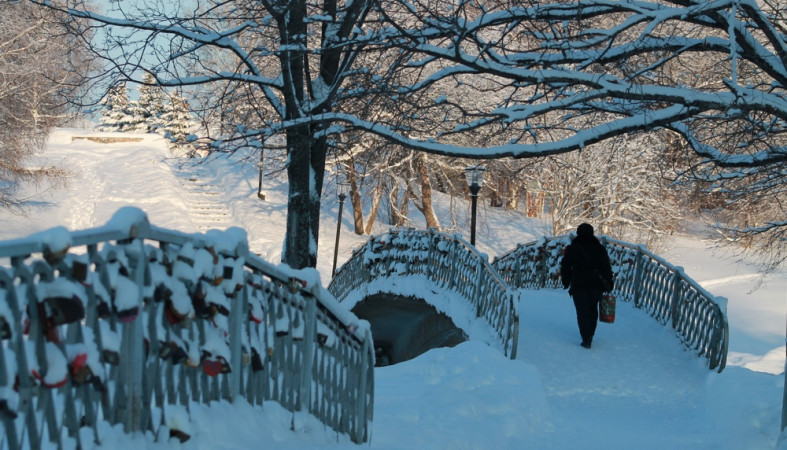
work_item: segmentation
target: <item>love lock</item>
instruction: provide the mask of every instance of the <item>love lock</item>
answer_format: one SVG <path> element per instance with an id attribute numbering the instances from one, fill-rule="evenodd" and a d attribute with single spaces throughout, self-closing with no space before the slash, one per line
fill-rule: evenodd
<path id="1" fill-rule="evenodd" d="M 111 313 L 109 305 L 106 301 L 100 299 L 96 307 L 96 313 L 99 318 L 104 319 L 108 318 L 109 317 Z"/>
<path id="2" fill-rule="evenodd" d="M 182 443 L 185 442 L 189 440 L 191 436 L 189 434 L 177 429 L 174 428 L 169 431 L 170 438 L 177 438 L 181 444 Z"/>
<path id="3" fill-rule="evenodd" d="M 263 320 L 263 317 L 258 317 L 258 316 L 254 314 L 254 311 L 252 307 L 249 311 L 249 319 L 252 321 L 256 324 L 261 324 Z"/>
<path id="4" fill-rule="evenodd" d="M 264 370 L 264 363 L 260 354 L 257 349 L 252 347 L 251 358 L 251 367 L 254 372 L 256 372 Z"/>
<path id="5" fill-rule="evenodd" d="M 91 370 L 87 363 L 88 356 L 87 353 L 78 353 L 70 364 L 70 369 L 72 381 L 75 385 L 82 385 L 91 381 L 93 375 Z"/>
<path id="6" fill-rule="evenodd" d="M 170 354 L 172 363 L 174 366 L 188 360 L 188 355 L 186 351 L 181 347 L 174 342 L 170 342 L 168 346 L 172 349 Z"/>
<path id="7" fill-rule="evenodd" d="M 112 365 L 118 365 L 120 359 L 118 351 L 107 349 L 102 350 L 102 360 L 106 363 Z"/>
<path id="8" fill-rule="evenodd" d="M 209 356 L 209 353 L 205 352 L 205 356 L 202 363 L 203 372 L 209 376 L 214 377 L 221 373 L 230 373 L 231 369 L 229 364 L 223 357 L 219 356 L 213 357 Z"/>
<path id="9" fill-rule="evenodd" d="M 175 325 L 181 322 L 188 317 L 188 313 L 185 314 L 181 313 L 175 308 L 171 299 L 167 299 L 165 303 L 165 316 L 167 320 L 171 325 Z"/>
<path id="10" fill-rule="evenodd" d="M 205 319 L 211 318 L 214 312 L 211 310 L 206 301 L 207 294 L 202 290 L 201 283 L 197 283 L 191 296 L 193 306 L 196 316 Z"/>
<path id="11" fill-rule="evenodd" d="M 119 321 L 123 323 L 130 323 L 134 321 L 139 314 L 140 310 L 141 309 L 137 306 L 131 308 L 120 310 L 116 312 L 116 317 L 117 315 Z"/>
<path id="12" fill-rule="evenodd" d="M 76 322 L 85 318 L 85 310 L 84 305 L 80 299 L 75 295 L 70 297 L 58 296 L 45 298 L 42 302 L 44 306 L 44 315 L 51 325 L 56 326 Z"/>
<path id="13" fill-rule="evenodd" d="M 3 340 L 10 339 L 12 335 L 12 332 L 10 326 L 8 322 L 4 316 L 0 316 L 0 339 Z"/>
<path id="14" fill-rule="evenodd" d="M 74 261 L 71 268 L 71 277 L 85 286 L 87 283 L 88 265 L 82 262 L 78 261 Z"/>

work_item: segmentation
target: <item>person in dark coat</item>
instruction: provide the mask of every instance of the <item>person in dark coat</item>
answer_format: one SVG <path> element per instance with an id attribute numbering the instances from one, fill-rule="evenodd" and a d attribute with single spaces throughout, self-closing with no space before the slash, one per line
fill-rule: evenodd
<path id="1" fill-rule="evenodd" d="M 577 235 L 566 248 L 560 266 L 560 273 L 563 286 L 568 289 L 575 306 L 582 347 L 590 349 L 598 321 L 598 306 L 604 293 L 613 290 L 613 275 L 609 257 L 605 248 L 594 235 L 593 227 L 589 224 L 583 223 L 577 227 Z"/>

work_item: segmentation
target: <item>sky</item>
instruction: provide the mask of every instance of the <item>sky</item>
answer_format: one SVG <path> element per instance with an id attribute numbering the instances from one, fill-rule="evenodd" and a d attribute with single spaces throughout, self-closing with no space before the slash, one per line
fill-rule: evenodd
<path id="1" fill-rule="evenodd" d="M 673 245 L 661 254 L 714 295 L 725 298 L 731 335 L 727 368 L 721 373 L 707 370 L 706 361 L 684 350 L 674 333 L 628 303 L 619 302 L 614 324 L 599 324 L 592 350 L 581 348 L 573 306 L 565 290 L 523 290 L 519 298 L 520 334 L 517 359 L 509 361 L 494 345 L 472 340 L 451 348 L 434 349 L 410 361 L 375 369 L 375 409 L 370 442 L 362 447 L 385 449 L 772 449 L 787 450 L 787 436 L 779 437 L 784 379 L 787 312 L 787 272 L 770 275 L 758 290 L 751 290 L 760 281 L 757 265 L 714 248 L 702 233 L 702 224 L 688 219 L 686 233 L 675 235 Z M 41 184 L 29 187 L 26 216 L 0 212 L 0 240 L 20 237 L 58 225 L 75 231 L 105 224 L 120 207 L 135 206 L 145 211 L 153 225 L 191 233 L 237 225 L 246 229 L 251 250 L 276 265 L 280 261 L 286 214 L 286 180 L 273 176 L 264 177 L 265 202 L 257 199 L 257 170 L 253 163 L 243 163 L 244 155 L 189 164 L 173 155 L 159 137 L 142 134 L 138 143 L 100 144 L 72 137 L 90 135 L 87 131 L 62 129 L 54 133 L 38 163 L 58 164 L 70 173 L 65 188 Z M 189 417 L 177 426 L 189 431 L 192 438 L 182 444 L 167 437 L 166 428 L 147 434 L 127 435 L 103 422 L 98 431 L 102 449 L 147 448 L 155 449 L 354 448 L 349 438 L 331 431 L 309 415 L 289 413 L 272 401 L 255 408 L 241 400 L 234 403 L 192 404 Z M 517 211 L 480 207 L 478 249 L 492 257 L 545 234 L 550 227 Z M 330 184 L 324 197 L 317 268 L 325 285 L 330 279 L 338 204 Z M 441 224 L 467 235 L 466 202 L 439 196 L 437 203 Z M 340 265 L 366 238 L 352 234 L 350 208 L 345 205 L 338 257 Z M 374 233 L 384 232 L 388 226 L 377 223 Z M 459 216 L 453 223 L 447 214 L 452 210 Z M 423 227 L 422 220 L 414 216 L 413 226 Z M 85 430 L 82 440 L 90 442 L 93 436 Z"/>

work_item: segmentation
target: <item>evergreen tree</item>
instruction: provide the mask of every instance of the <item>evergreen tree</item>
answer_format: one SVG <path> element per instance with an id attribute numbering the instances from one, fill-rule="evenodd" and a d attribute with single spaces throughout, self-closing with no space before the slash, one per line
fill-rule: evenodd
<path id="1" fill-rule="evenodd" d="M 163 88 L 157 84 L 154 76 L 147 72 L 143 78 L 143 84 L 139 88 L 139 100 L 136 107 L 135 115 L 140 117 L 141 119 L 136 131 L 147 133 L 157 132 L 163 125 L 167 95 Z"/>
<path id="2" fill-rule="evenodd" d="M 182 146 L 188 144 L 188 138 L 195 126 L 192 120 L 187 101 L 177 92 L 170 96 L 162 117 L 162 130 L 166 136 L 170 139 L 174 146 Z"/>
<path id="3" fill-rule="evenodd" d="M 111 88 L 102 102 L 103 109 L 98 128 L 101 131 L 117 131 L 121 132 L 130 131 L 135 131 L 138 121 L 135 117 L 134 110 L 136 103 L 129 99 L 125 82 Z"/>

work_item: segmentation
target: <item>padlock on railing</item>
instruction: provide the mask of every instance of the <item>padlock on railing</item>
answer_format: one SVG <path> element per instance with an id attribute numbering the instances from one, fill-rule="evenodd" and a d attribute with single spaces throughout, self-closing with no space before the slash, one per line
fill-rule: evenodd
<path id="1" fill-rule="evenodd" d="M 203 372 L 209 376 L 213 377 L 222 374 L 231 373 L 231 368 L 229 362 L 227 362 L 225 358 L 219 355 L 213 355 L 209 352 L 203 350 L 203 357 L 202 364 Z"/>

